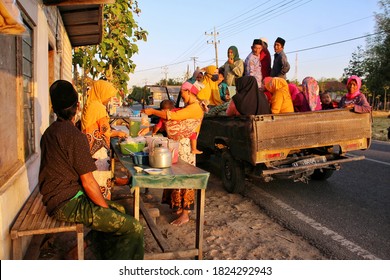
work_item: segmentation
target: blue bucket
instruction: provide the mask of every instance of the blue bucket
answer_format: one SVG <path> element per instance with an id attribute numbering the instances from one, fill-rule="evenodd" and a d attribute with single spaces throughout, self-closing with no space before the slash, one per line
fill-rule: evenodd
<path id="1" fill-rule="evenodd" d="M 149 165 L 149 154 L 144 152 L 135 152 L 133 158 L 134 164 L 139 165 Z"/>

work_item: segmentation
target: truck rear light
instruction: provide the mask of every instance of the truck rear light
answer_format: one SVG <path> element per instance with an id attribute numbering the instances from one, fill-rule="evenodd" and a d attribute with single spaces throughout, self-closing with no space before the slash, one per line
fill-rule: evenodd
<path id="1" fill-rule="evenodd" d="M 359 148 L 359 143 L 351 143 L 346 146 L 347 151 L 354 150 L 360 149 Z"/>
<path id="2" fill-rule="evenodd" d="M 265 158 L 268 159 L 272 159 L 279 158 L 283 156 L 283 153 L 275 153 L 271 154 L 265 154 Z"/>

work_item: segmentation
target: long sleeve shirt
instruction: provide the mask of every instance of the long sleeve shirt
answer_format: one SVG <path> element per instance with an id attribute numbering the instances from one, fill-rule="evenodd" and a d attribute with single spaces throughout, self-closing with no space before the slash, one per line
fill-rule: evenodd
<path id="1" fill-rule="evenodd" d="M 343 105 L 354 104 L 354 106 L 353 111 L 357 113 L 367 113 L 371 112 L 371 107 L 368 102 L 365 96 L 366 95 L 360 94 L 354 98 L 350 100 L 347 100 L 346 96 L 343 96 L 340 101 L 339 104 L 339 108 L 343 108 L 345 106 Z"/>
<path id="2" fill-rule="evenodd" d="M 235 60 L 233 64 L 229 64 L 228 62 L 225 62 L 224 66 L 225 74 L 224 73 L 225 78 L 225 82 L 226 82 L 228 86 L 234 86 L 235 84 L 235 78 L 238 78 L 243 76 L 244 72 L 244 64 L 243 60 L 240 59 L 236 61 Z"/>
<path id="3" fill-rule="evenodd" d="M 271 70 L 271 77 L 279 77 L 281 78 L 286 79 L 286 75 L 289 70 L 290 70 L 290 66 L 287 60 L 287 57 L 283 51 L 279 52 L 281 53 L 275 53 L 274 56 L 274 61 L 273 66 Z"/>
<path id="4" fill-rule="evenodd" d="M 259 88 L 262 86 L 262 75 L 260 58 L 252 53 L 250 53 L 247 57 L 244 64 L 245 68 L 245 75 L 247 76 L 251 76 L 255 77 Z"/>

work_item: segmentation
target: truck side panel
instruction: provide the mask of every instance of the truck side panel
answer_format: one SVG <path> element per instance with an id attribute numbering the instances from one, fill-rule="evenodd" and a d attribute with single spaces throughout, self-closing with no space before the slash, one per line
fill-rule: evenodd
<path id="1" fill-rule="evenodd" d="M 285 157 L 290 150 L 338 145 L 347 150 L 368 149 L 369 141 L 371 137 L 371 115 L 355 113 L 342 109 L 311 112 L 256 116 L 255 133 L 257 157 L 256 163 L 263 162 L 269 160 L 264 155 L 268 152 L 274 152 L 283 151 Z"/>

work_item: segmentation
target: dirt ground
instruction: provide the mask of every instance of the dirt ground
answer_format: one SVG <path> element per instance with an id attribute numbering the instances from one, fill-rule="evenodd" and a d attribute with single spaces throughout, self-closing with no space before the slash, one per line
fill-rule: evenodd
<path id="1" fill-rule="evenodd" d="M 301 237 L 294 234 L 271 219 L 260 210 L 250 199 L 239 194 L 231 194 L 226 192 L 217 178 L 211 174 L 206 192 L 205 220 L 204 227 L 203 259 L 208 260 L 315 260 L 327 259 L 322 253 Z M 195 213 L 191 213 L 191 220 L 187 224 L 180 226 L 174 226 L 169 224 L 174 218 L 168 206 L 160 204 L 161 190 L 154 190 L 150 189 L 148 194 L 142 194 L 146 206 L 158 208 L 160 213 L 156 223 L 162 234 L 172 249 L 193 248 L 195 239 Z M 40 259 L 66 259 L 67 252 L 76 245 L 74 233 L 62 233 L 47 237 L 40 249 Z M 113 199 L 121 203 L 129 210 L 132 201 L 128 186 L 116 187 L 113 192 Z M 161 252 L 141 215 L 141 220 L 145 228 L 145 253 Z M 94 259 L 93 255 L 87 249 L 85 259 Z"/>

